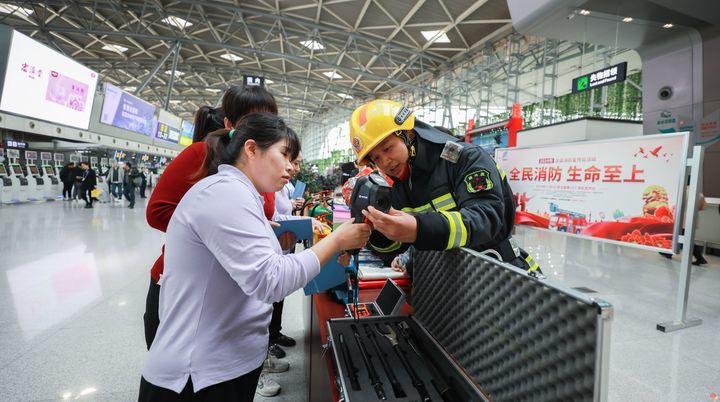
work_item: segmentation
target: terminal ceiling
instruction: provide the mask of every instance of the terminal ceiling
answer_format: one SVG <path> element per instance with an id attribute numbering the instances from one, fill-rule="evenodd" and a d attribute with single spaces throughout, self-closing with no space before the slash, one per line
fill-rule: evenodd
<path id="1" fill-rule="evenodd" d="M 103 80 L 111 83 L 184 117 L 189 119 L 198 107 L 205 104 L 216 105 L 227 86 L 241 84 L 243 75 L 264 76 L 281 107 L 281 113 L 298 125 L 318 111 L 336 108 L 350 108 L 354 102 L 387 94 L 419 89 L 440 72 L 466 59 L 498 36 L 512 31 L 506 0 L 315 0 L 218 0 L 140 1 L 53 0 L 44 2 L 22 1 L 0 3 L 0 23 L 9 25 L 99 72 Z M 169 98 L 168 93 L 174 64 L 176 69 Z"/>

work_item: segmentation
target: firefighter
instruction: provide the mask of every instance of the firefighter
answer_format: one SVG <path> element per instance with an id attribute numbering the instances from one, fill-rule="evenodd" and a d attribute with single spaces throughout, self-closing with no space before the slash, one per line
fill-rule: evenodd
<path id="1" fill-rule="evenodd" d="M 494 249 L 504 261 L 532 272 L 539 266 L 510 239 L 514 224 L 515 208 L 513 194 L 503 172 L 488 153 L 477 145 L 459 142 L 456 138 L 416 119 L 410 110 L 399 103 L 387 100 L 374 100 L 359 107 L 352 114 L 350 120 L 351 145 L 361 166 L 371 160 L 382 172 L 394 179 L 392 194 L 392 208 L 387 214 L 371 207 L 362 212 L 375 228 L 368 244 L 374 251 L 384 257 L 399 255 L 411 245 L 418 250 L 441 250 L 466 247 L 479 251 Z"/>

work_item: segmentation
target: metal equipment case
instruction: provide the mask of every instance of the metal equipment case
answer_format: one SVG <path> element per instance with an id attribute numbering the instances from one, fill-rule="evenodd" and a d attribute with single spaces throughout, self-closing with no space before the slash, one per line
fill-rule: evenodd
<path id="1" fill-rule="evenodd" d="M 562 400 L 585 401 L 607 401 L 607 390 L 611 305 L 574 290 L 528 276 L 524 271 L 471 250 L 461 249 L 443 252 L 425 251 L 416 253 L 412 299 L 413 315 L 363 318 L 358 322 L 353 318 L 332 319 L 327 322 L 328 332 L 327 344 L 336 373 L 336 383 L 343 401 L 370 401 L 379 400 L 361 356 L 351 325 L 355 325 L 363 340 L 388 400 L 410 401 L 423 400 L 413 385 L 409 375 L 388 341 L 375 331 L 375 337 L 406 394 L 405 398 L 395 398 L 387 375 L 363 324 L 368 323 L 370 328 L 390 322 L 398 333 L 396 324 L 404 321 L 411 329 L 424 363 L 398 332 L 399 343 L 410 364 L 417 371 L 432 401 L 553 401 Z M 349 350 L 361 390 L 354 390 L 350 385 L 350 373 L 338 341 L 341 333 Z M 455 394 L 442 399 L 432 381 L 443 378 Z"/>

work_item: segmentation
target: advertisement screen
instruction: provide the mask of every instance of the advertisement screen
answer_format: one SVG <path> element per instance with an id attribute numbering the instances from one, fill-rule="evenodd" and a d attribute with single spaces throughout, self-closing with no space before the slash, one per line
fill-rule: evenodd
<path id="1" fill-rule="evenodd" d="M 33 165 L 32 165 L 28 166 L 31 175 L 39 175 L 39 171 L 37 166 Z"/>
<path id="2" fill-rule="evenodd" d="M 7 172 L 4 165 L 0 164 L 0 175 L 7 175 Z"/>
<path id="3" fill-rule="evenodd" d="M 0 109 L 4 111 L 83 129 L 88 127 L 98 76 L 96 72 L 20 33 L 15 31 L 12 37 L 2 95 L 0 102 Z"/>
<path id="4" fill-rule="evenodd" d="M 20 176 L 24 176 L 24 174 L 22 171 L 21 167 L 18 165 L 11 165 L 12 169 L 14 174 Z"/>
<path id="5" fill-rule="evenodd" d="M 516 199 L 516 223 L 577 235 L 621 242 L 634 246 L 668 250 L 673 248 L 680 220 L 676 219 L 682 202 L 687 141 L 687 135 L 683 134 L 657 135 L 613 140 L 572 143 L 533 148 L 509 148 L 496 150 L 496 161 L 505 173 Z"/>
<path id="6" fill-rule="evenodd" d="M 182 121 L 181 134 L 179 144 L 185 146 L 192 144 L 192 140 L 194 132 L 194 124 L 188 121 L 184 120 Z"/>
<path id="7" fill-rule="evenodd" d="M 179 142 L 181 133 L 180 132 L 182 125 L 182 119 L 162 109 L 159 111 L 158 126 L 156 134 L 156 138 L 166 142 L 177 143 Z"/>
<path id="8" fill-rule="evenodd" d="M 52 175 L 56 174 L 51 166 L 44 166 L 45 174 L 49 176 Z"/>
<path id="9" fill-rule="evenodd" d="M 125 92 L 110 84 L 105 83 L 105 95 L 103 103 L 100 121 L 102 123 L 141 134 L 151 136 L 155 123 L 155 106 Z"/>

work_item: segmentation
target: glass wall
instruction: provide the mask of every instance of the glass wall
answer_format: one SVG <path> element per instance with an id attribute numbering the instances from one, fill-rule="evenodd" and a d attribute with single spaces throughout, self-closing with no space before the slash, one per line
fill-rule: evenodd
<path id="1" fill-rule="evenodd" d="M 378 95 L 407 104 L 419 119 L 433 125 L 439 125 L 452 129 L 457 136 L 463 134 L 472 119 L 475 128 L 508 119 L 513 103 L 523 104 L 524 127 L 535 127 L 588 116 L 616 119 L 642 120 L 641 64 L 639 55 L 635 51 L 574 42 L 550 40 L 513 34 L 480 51 L 475 56 L 419 86 L 424 89 Z M 301 135 L 305 160 L 323 166 L 353 160 L 348 133 L 348 121 L 353 108 L 370 99 L 347 102 L 344 109 L 334 109 L 306 119 Z M 571 94 L 572 79 L 621 62 L 628 62 L 628 79 L 623 82 L 577 94 Z"/>

